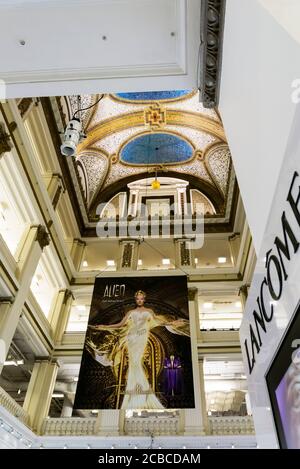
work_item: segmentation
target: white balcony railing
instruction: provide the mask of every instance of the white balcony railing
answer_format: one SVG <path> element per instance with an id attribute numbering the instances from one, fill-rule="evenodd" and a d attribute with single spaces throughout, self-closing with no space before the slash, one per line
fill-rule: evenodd
<path id="1" fill-rule="evenodd" d="M 251 435 L 255 433 L 253 418 L 250 416 L 243 416 L 221 417 L 209 417 L 210 435 Z"/>
<path id="2" fill-rule="evenodd" d="M 124 431 L 125 435 L 140 436 L 153 435 L 157 435 L 161 436 L 166 435 L 179 435 L 179 419 L 178 415 L 173 417 L 149 417 L 145 418 L 137 417 L 132 417 L 125 420 Z"/>
<path id="3" fill-rule="evenodd" d="M 13 415 L 26 425 L 28 424 L 28 414 L 4 389 L 0 387 L 0 405 L 2 406 Z"/>
<path id="4" fill-rule="evenodd" d="M 42 430 L 42 434 L 52 436 L 61 436 L 65 435 L 74 436 L 80 436 L 95 435 L 96 429 L 95 431 L 96 418 L 74 418 L 70 417 L 68 418 L 49 418 L 45 419 Z"/>

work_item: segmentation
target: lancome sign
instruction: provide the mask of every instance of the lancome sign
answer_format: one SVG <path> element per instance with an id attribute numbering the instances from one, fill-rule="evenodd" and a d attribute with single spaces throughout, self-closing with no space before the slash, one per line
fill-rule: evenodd
<path id="1" fill-rule="evenodd" d="M 276 314 L 276 302 L 280 300 L 286 282 L 289 276 L 289 271 L 288 267 L 292 257 L 296 255 L 299 249 L 300 231 L 300 179 L 299 174 L 296 170 L 292 176 L 287 193 L 286 202 L 286 207 L 281 216 L 281 221 L 282 231 L 275 236 L 274 243 L 266 253 L 265 260 L 265 275 L 261 283 L 257 298 L 252 314 L 252 321 L 250 321 L 248 335 L 243 344 L 248 362 L 249 372 L 251 374 L 254 368 L 257 356 L 260 352 L 263 345 L 264 335 L 267 332 L 268 326 Z"/>

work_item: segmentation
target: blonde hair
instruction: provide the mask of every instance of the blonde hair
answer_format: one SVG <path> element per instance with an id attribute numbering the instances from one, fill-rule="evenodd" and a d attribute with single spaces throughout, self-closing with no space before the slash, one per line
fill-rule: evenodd
<path id="1" fill-rule="evenodd" d="M 138 295 L 143 295 L 145 299 L 146 297 L 146 293 L 144 291 L 140 290 L 136 291 L 136 292 L 134 296 L 136 299 Z"/>

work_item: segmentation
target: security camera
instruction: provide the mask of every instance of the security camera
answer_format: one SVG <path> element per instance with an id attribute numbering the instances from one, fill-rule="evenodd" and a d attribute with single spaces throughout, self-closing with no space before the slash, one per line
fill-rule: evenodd
<path id="1" fill-rule="evenodd" d="M 73 118 L 68 124 L 65 131 L 64 136 L 64 140 L 60 148 L 62 155 L 67 156 L 74 156 L 76 152 L 77 145 L 86 137 L 82 131 L 82 125 L 79 119 Z"/>

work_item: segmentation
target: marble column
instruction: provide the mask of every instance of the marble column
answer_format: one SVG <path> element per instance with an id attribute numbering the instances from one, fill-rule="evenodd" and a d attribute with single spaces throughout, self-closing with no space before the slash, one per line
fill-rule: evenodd
<path id="1" fill-rule="evenodd" d="M 32 279 L 35 272 L 43 250 L 49 243 L 49 236 L 45 228 L 42 225 L 30 227 L 17 254 L 18 257 L 16 275 L 19 281 L 19 288 L 15 296 L 14 301 L 3 316 L 1 316 L 0 325 L 0 339 L 4 340 L 7 354 L 18 324 L 19 320 L 24 304 L 29 292 Z M 2 367 L 0 364 L 0 374 L 2 371 Z"/>
<path id="2" fill-rule="evenodd" d="M 69 317 L 72 303 L 74 298 L 71 290 L 65 289 L 58 292 L 55 300 L 49 317 L 49 321 L 52 328 L 53 338 L 55 344 L 61 343 L 63 335 L 65 332 Z"/>
<path id="3" fill-rule="evenodd" d="M 204 359 L 202 358 L 198 358 L 199 379 L 200 383 L 200 394 L 201 406 L 203 425 L 204 430 L 207 435 L 209 432 L 209 424 L 207 410 L 207 406 L 205 388 L 204 367 Z"/>
<path id="4" fill-rule="evenodd" d="M 28 412 L 29 418 L 29 423 L 33 431 L 39 434 L 41 433 L 44 420 L 48 415 L 53 392 L 55 385 L 59 365 L 56 360 L 47 359 L 43 360 L 37 360 L 33 368 L 23 407 Z"/>
<path id="5" fill-rule="evenodd" d="M 240 248 L 241 238 L 240 233 L 233 233 L 232 235 L 228 237 L 229 245 L 231 260 L 234 266 L 238 263 L 237 262 L 238 257 Z"/>
<path id="6" fill-rule="evenodd" d="M 64 418 L 72 417 L 73 408 L 73 404 L 74 396 L 71 396 L 70 395 L 69 393 L 65 393 L 64 398 L 63 405 L 61 413 L 61 417 Z M 73 397 L 73 401 L 72 398 L 72 397 Z"/>
<path id="7" fill-rule="evenodd" d="M 44 175 L 44 179 L 46 184 L 47 190 L 53 206 L 55 210 L 56 209 L 60 200 L 61 196 L 65 191 L 65 186 L 62 175 L 58 173 L 54 173 L 52 174 L 48 174 Z"/>
<path id="8" fill-rule="evenodd" d="M 83 258 L 86 245 L 86 243 L 80 239 L 76 238 L 73 241 L 73 242 L 70 254 L 74 264 L 75 269 L 79 272 Z"/>
<path id="9" fill-rule="evenodd" d="M 195 297 L 197 296 L 198 292 L 197 288 L 189 288 L 189 303 L 190 325 L 192 355 L 193 375 L 194 385 L 195 405 L 195 409 L 184 409 L 184 435 L 205 435 L 205 420 L 204 416 L 207 410 L 203 406 L 203 396 L 201 396 L 201 382 L 199 368 L 197 344 L 197 330 L 199 327 L 199 312 L 196 308 L 196 304 Z"/>

